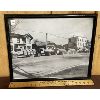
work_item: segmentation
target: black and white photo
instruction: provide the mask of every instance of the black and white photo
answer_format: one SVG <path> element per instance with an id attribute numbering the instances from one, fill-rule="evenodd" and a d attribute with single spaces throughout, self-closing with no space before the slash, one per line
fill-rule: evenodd
<path id="1" fill-rule="evenodd" d="M 91 70 L 92 62 L 93 51 L 95 31 L 94 30 L 94 22 L 95 16 L 89 15 L 91 16 L 85 15 L 62 15 L 59 17 L 54 17 L 58 15 L 56 15 L 53 17 L 48 17 L 49 15 L 47 17 L 39 16 L 37 17 L 33 15 L 33 17 L 13 17 L 8 17 L 6 21 L 8 31 L 5 33 L 9 34 L 9 41 L 7 41 L 9 45 L 9 52 L 10 52 L 12 75 L 13 79 L 42 79 L 68 79 L 87 78 Z"/>

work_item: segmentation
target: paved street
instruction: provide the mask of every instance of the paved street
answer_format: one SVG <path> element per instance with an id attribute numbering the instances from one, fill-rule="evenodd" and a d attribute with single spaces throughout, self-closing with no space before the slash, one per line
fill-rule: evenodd
<path id="1" fill-rule="evenodd" d="M 65 78 L 76 77 L 83 76 L 81 77 L 86 77 L 87 73 L 88 65 L 88 55 L 69 55 L 65 54 L 67 55 L 57 55 L 45 56 L 35 57 L 33 56 L 25 58 L 21 58 L 13 59 L 13 65 L 14 73 L 13 71 L 14 79 L 23 79 L 40 78 Z"/>

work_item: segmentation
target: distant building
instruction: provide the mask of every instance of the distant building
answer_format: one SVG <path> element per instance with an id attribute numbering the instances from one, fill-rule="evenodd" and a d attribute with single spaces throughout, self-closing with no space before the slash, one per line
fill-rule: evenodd
<path id="1" fill-rule="evenodd" d="M 74 36 L 70 38 L 69 37 L 68 44 L 68 48 L 75 49 L 76 50 L 80 49 L 84 49 L 87 45 L 87 41 L 88 41 L 86 37 Z"/>
<path id="2" fill-rule="evenodd" d="M 68 44 L 64 44 L 63 47 L 67 52 L 68 50 Z"/>
<path id="3" fill-rule="evenodd" d="M 41 53 L 44 53 L 44 51 L 46 48 L 46 43 L 41 41 L 36 40 L 35 39 L 33 44 L 32 42 L 32 49 L 35 49 L 36 51 L 35 57 L 36 56 L 40 56 Z"/>
<path id="4" fill-rule="evenodd" d="M 32 41 L 33 37 L 29 34 L 22 35 L 20 34 L 11 33 L 10 36 L 11 52 L 14 54 L 17 52 L 17 48 L 28 49 L 32 49 Z"/>
<path id="5" fill-rule="evenodd" d="M 33 42 L 35 43 L 32 43 L 32 49 L 36 49 L 36 47 L 41 48 L 45 48 L 46 50 L 46 43 L 41 41 L 37 41 L 39 40 Z"/>
<path id="6" fill-rule="evenodd" d="M 64 47 L 63 46 L 59 44 L 59 45 L 53 42 L 49 41 L 48 40 L 47 47 L 52 47 L 52 49 L 64 49 Z"/>

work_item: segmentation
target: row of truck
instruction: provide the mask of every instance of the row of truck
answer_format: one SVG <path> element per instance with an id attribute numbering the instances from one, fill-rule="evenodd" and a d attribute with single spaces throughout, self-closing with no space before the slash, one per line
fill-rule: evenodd
<path id="1" fill-rule="evenodd" d="M 89 52 L 88 49 L 81 49 L 83 50 L 80 49 L 76 51 L 75 49 L 69 49 L 67 52 L 65 49 L 53 48 L 46 48 L 48 49 L 43 48 L 33 49 L 29 49 L 25 50 L 27 49 L 18 48 L 17 51 L 17 53 L 16 54 L 18 58 L 23 57 L 30 57 L 32 54 L 34 57 L 45 56 L 55 55 L 59 55 L 68 54 L 66 53 L 71 54 L 80 53 L 84 52 L 85 53 Z"/>
<path id="2" fill-rule="evenodd" d="M 61 54 L 66 53 L 66 50 L 64 49 L 47 49 L 41 48 L 40 51 L 38 51 L 35 49 L 29 49 L 25 50 L 27 49 L 18 48 L 17 51 L 16 55 L 17 55 L 18 58 L 23 57 L 28 57 L 32 55 L 34 55 L 34 57 L 43 56 L 57 55 L 63 55 Z"/>

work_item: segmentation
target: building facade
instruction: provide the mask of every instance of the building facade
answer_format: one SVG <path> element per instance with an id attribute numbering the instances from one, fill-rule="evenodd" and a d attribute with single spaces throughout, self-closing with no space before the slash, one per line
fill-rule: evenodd
<path id="1" fill-rule="evenodd" d="M 77 37 L 77 48 L 80 49 L 84 49 L 86 46 L 87 42 L 87 38 L 83 37 Z"/>
<path id="2" fill-rule="evenodd" d="M 70 38 L 69 37 L 68 44 L 68 48 L 75 49 L 75 50 L 84 49 L 87 45 L 87 41 L 89 40 L 85 37 L 75 36 Z"/>
<path id="3" fill-rule="evenodd" d="M 16 54 L 18 48 L 25 49 L 32 49 L 32 41 L 33 37 L 29 34 L 22 35 L 18 34 L 11 33 L 10 35 L 10 39 L 11 51 L 13 54 Z"/>

